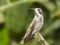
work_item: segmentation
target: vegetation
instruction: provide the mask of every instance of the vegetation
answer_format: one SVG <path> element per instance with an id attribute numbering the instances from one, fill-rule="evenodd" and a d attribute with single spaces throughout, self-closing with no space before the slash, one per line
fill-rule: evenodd
<path id="1" fill-rule="evenodd" d="M 2 19 L 4 15 L 4 17 L 4 20 L 1 24 L 0 22 L 0 45 L 11 45 L 11 44 L 13 41 L 16 42 L 17 45 L 21 45 L 20 42 L 26 31 L 28 27 L 34 16 L 34 12 L 28 8 L 36 8 L 37 7 L 42 9 L 43 11 L 44 21 L 44 25 L 40 31 L 40 32 L 50 45 L 60 45 L 60 0 L 0 0 L 0 16 L 1 14 L 2 16 L 3 14 Z M 42 44 L 35 39 L 32 40 L 25 45 L 40 45 Z M 1 22 L 1 18 L 0 21 Z"/>

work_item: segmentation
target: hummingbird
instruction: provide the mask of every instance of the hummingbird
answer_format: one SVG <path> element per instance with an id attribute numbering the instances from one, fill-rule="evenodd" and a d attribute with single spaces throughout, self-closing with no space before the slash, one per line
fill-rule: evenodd
<path id="1" fill-rule="evenodd" d="M 21 44 L 24 44 L 32 39 L 33 39 L 34 36 L 36 32 L 39 32 L 43 25 L 44 21 L 43 17 L 43 13 L 41 9 L 39 8 L 32 8 L 30 9 L 34 10 L 35 15 L 32 21 L 25 34 L 22 40 L 21 39 Z"/>

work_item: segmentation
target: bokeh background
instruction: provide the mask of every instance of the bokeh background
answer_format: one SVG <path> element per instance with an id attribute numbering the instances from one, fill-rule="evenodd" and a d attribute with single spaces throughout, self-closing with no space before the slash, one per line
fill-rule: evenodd
<path id="1" fill-rule="evenodd" d="M 26 31 L 29 25 L 34 17 L 34 11 L 29 9 L 30 8 L 36 8 L 37 7 L 42 9 L 44 18 L 44 24 L 41 30 L 40 31 L 40 32 L 46 40 L 50 45 L 60 45 L 60 0 L 4 0 L 0 0 L 0 8 L 2 7 L 1 6 L 9 5 L 6 3 L 11 2 L 9 3 L 14 3 L 18 1 L 19 4 L 16 5 L 8 8 L 3 12 L 2 12 L 1 8 L 0 11 L 0 15 L 3 14 L 3 16 L 0 16 L 0 23 L 1 21 L 0 26 L 0 45 L 21 45 L 20 42 Z M 29 42 L 24 45 L 40 45 L 42 44 L 35 39 L 34 39 Z M 20 4 L 19 2 L 20 1 Z"/>

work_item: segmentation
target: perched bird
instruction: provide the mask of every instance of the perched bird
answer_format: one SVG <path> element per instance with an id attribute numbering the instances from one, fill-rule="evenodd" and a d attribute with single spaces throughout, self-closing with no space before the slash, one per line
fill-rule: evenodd
<path id="1" fill-rule="evenodd" d="M 34 36 L 36 32 L 39 32 L 43 25 L 44 20 L 43 19 L 43 14 L 41 9 L 39 8 L 33 8 L 35 9 L 31 8 L 32 9 L 34 10 L 35 14 L 34 18 L 31 23 L 27 30 L 26 34 L 25 35 L 21 41 L 21 44 L 23 44 L 31 40 Z"/>

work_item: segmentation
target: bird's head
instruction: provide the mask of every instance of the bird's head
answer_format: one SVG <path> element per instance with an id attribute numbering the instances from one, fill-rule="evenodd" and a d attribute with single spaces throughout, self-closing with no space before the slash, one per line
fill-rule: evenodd
<path id="1" fill-rule="evenodd" d="M 35 15 L 38 17 L 42 16 L 43 14 L 42 10 L 39 8 L 29 8 L 33 10 L 34 10 Z"/>
<path id="2" fill-rule="evenodd" d="M 39 8 L 34 8 L 34 10 L 36 14 L 34 15 L 38 16 L 38 17 L 43 15 L 43 13 L 41 9 Z"/>

